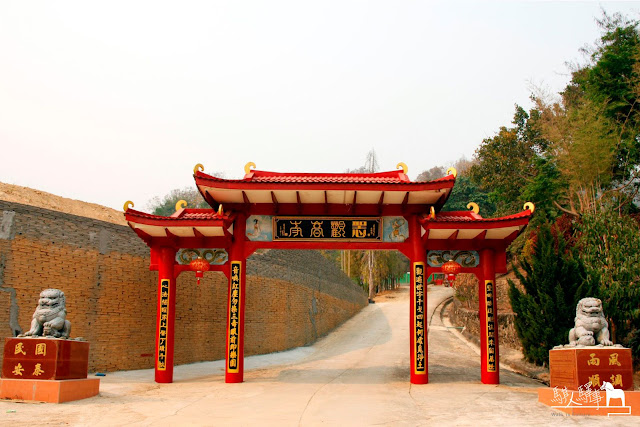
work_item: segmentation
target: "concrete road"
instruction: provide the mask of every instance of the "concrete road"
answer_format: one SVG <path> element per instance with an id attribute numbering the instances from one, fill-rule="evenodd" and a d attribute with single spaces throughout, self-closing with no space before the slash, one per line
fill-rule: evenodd
<path id="1" fill-rule="evenodd" d="M 174 384 L 155 384 L 152 370 L 111 373 L 102 379 L 100 396 L 59 405 L 9 402 L 0 402 L 0 425 L 62 424 L 99 426 L 118 425 L 231 425 L 235 426 L 268 425 L 290 426 L 301 425 L 482 425 L 599 424 L 604 421 L 628 425 L 628 420 L 608 420 L 584 417 L 566 417 L 537 402 L 537 382 L 504 370 L 500 373 L 502 384 L 498 386 L 482 385 L 480 381 L 479 357 L 473 349 L 443 325 L 436 309 L 452 292 L 446 287 L 429 288 L 428 311 L 433 314 L 429 334 L 430 384 L 417 386 L 409 384 L 409 308 L 408 287 L 377 298 L 377 303 L 366 308 L 335 331 L 312 346 L 274 354 L 246 358 L 245 384 L 224 384 L 223 360 L 176 367 Z"/>

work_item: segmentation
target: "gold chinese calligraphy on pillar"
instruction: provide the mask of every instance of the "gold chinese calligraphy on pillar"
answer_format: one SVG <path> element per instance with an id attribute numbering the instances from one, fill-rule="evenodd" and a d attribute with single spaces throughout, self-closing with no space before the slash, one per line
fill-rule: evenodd
<path id="1" fill-rule="evenodd" d="M 166 361 L 167 339 L 168 328 L 169 306 L 170 280 L 165 279 L 161 281 L 160 291 L 161 297 L 159 311 L 160 321 L 158 331 L 157 369 L 160 371 L 166 370 Z"/>
<path id="2" fill-rule="evenodd" d="M 487 356 L 487 372 L 496 372 L 496 353 L 495 330 L 496 326 L 495 321 L 495 302 L 493 289 L 494 289 L 492 281 L 487 280 L 485 283 L 485 306 L 486 312 Z"/>
<path id="3" fill-rule="evenodd" d="M 425 342 L 427 338 L 425 331 L 425 309 L 424 305 L 425 283 L 424 276 L 425 264 L 422 262 L 413 263 L 414 273 L 414 299 L 413 303 L 414 309 L 414 337 L 415 353 L 414 370 L 415 374 L 426 374 L 426 347 Z"/>
<path id="4" fill-rule="evenodd" d="M 229 306 L 229 312 L 228 339 L 227 372 L 234 373 L 239 372 L 239 368 L 240 322 L 241 321 L 240 314 L 242 262 L 238 261 L 233 261 L 230 266 L 231 270 L 230 285 L 231 290 Z"/>

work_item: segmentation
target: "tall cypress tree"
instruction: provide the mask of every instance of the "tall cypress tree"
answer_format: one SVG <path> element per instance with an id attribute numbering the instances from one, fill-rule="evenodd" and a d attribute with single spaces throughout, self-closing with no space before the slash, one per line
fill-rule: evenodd
<path id="1" fill-rule="evenodd" d="M 576 255 L 574 248 L 568 248 L 563 236 L 553 229 L 549 223 L 544 223 L 538 230 L 535 248 L 531 258 L 523 260 L 521 264 L 522 272 L 515 267 L 514 272 L 524 288 L 524 292 L 520 291 L 510 279 L 509 295 L 513 310 L 516 314 L 515 327 L 523 346 L 523 353 L 528 361 L 538 364 L 548 364 L 548 351 L 558 344 L 568 344 L 568 332 L 574 325 L 575 309 L 579 300 L 588 296 L 597 297 L 597 286 L 593 278 L 589 278 L 582 262 Z"/>

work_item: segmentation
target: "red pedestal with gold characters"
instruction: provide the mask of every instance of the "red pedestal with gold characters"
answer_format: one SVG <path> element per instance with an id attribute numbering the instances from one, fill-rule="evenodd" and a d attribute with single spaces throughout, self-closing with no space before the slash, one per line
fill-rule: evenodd
<path id="1" fill-rule="evenodd" d="M 6 379 L 58 380 L 77 379 L 87 378 L 88 368 L 89 342 L 58 339 L 34 338 L 5 338 L 4 352 L 2 370 L 2 377 Z"/>
<path id="2" fill-rule="evenodd" d="M 615 389 L 634 391 L 631 350 L 627 348 L 613 347 L 587 347 L 585 348 L 567 348 L 550 350 L 549 354 L 550 358 L 550 387 L 566 388 L 570 390 L 575 390 L 588 384 L 593 388 L 600 388 L 605 381 L 611 383 Z"/>

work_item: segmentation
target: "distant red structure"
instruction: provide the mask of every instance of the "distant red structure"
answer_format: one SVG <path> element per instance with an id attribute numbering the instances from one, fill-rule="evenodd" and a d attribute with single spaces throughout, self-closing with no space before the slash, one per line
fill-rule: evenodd
<path id="1" fill-rule="evenodd" d="M 367 174 L 301 173 L 280 173 L 255 170 L 253 163 L 248 163 L 242 180 L 223 179 L 205 174 L 200 163 L 193 169 L 196 186 L 212 209 L 185 209 L 186 203 L 178 202 L 175 213 L 169 217 L 155 216 L 131 209 L 132 202 L 125 203 L 125 216 L 130 226 L 151 249 L 151 269 L 159 271 L 155 378 L 158 383 L 173 382 L 173 369 L 176 278 L 182 271 L 193 270 L 189 263 L 201 256 L 210 263 L 210 271 L 221 271 L 229 278 L 225 382 L 243 382 L 246 267 L 246 259 L 258 249 L 339 249 L 398 250 L 409 258 L 411 265 L 410 300 L 410 376 L 412 384 L 426 384 L 428 380 L 428 354 L 426 304 L 426 280 L 433 273 L 442 273 L 442 264 L 453 259 L 462 266 L 461 272 L 477 274 L 480 282 L 481 378 L 485 384 L 499 384 L 497 318 L 495 298 L 495 273 L 506 272 L 506 249 L 528 223 L 534 209 L 533 204 L 527 203 L 523 212 L 501 218 L 485 219 L 478 214 L 478 207 L 474 202 L 468 205 L 471 211 L 441 212 L 455 184 L 456 172 L 452 167 L 445 177 L 429 182 L 411 182 L 407 175 L 406 165 L 400 163 L 401 170 Z"/>

